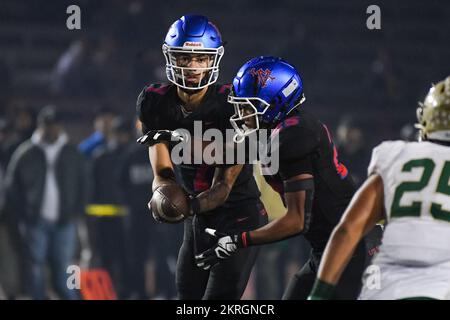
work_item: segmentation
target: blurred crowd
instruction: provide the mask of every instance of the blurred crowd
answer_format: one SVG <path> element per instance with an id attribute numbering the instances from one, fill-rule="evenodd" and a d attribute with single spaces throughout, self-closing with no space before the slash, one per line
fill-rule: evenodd
<path id="1" fill-rule="evenodd" d="M 82 278 L 82 290 L 70 290 L 67 284 L 68 274 L 67 267 L 73 264 L 81 267 L 83 273 L 89 276 L 89 270 L 101 270 L 111 285 L 108 289 L 109 296 L 124 299 L 175 298 L 174 275 L 176 258 L 182 235 L 180 227 L 156 223 L 148 212 L 146 205 L 151 194 L 152 173 L 145 148 L 134 142 L 139 129 L 133 121 L 124 119 L 108 108 L 99 109 L 93 125 L 94 132 L 77 146 L 70 139 L 64 126 L 65 120 L 54 106 L 45 106 L 36 116 L 28 110 L 23 110 L 13 119 L 2 119 L 0 123 L 1 176 L 0 285 L 2 297 L 11 299 L 20 298 L 43 299 L 57 297 L 63 299 L 106 298 L 94 290 L 96 279 Z"/>

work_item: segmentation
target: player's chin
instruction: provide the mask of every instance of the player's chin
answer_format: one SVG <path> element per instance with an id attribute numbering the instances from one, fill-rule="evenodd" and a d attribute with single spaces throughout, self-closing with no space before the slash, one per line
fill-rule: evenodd
<path id="1" fill-rule="evenodd" d="M 200 80 L 195 80 L 197 81 L 186 81 L 185 84 L 186 82 L 186 87 L 191 89 L 194 90 L 199 88 L 200 86 Z"/>
<path id="2" fill-rule="evenodd" d="M 255 129 L 256 127 L 255 123 L 253 122 L 255 121 L 247 120 L 249 121 L 244 121 L 244 124 L 246 128 L 251 129 Z"/>

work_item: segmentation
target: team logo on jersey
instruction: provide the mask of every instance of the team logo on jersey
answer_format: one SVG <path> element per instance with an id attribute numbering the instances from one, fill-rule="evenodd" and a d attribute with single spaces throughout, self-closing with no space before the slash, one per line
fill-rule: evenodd
<path id="1" fill-rule="evenodd" d="M 253 67 L 250 71 L 250 73 L 253 77 L 257 77 L 258 78 L 258 82 L 261 86 L 262 88 L 266 87 L 268 79 L 269 80 L 272 80 L 271 81 L 275 79 L 275 77 L 271 76 L 271 70 L 267 69 L 265 70 L 261 69 L 261 68 L 257 70 L 254 68 Z"/>

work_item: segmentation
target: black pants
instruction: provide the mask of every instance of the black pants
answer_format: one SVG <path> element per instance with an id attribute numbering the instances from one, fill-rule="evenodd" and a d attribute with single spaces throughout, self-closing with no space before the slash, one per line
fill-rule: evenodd
<path id="1" fill-rule="evenodd" d="M 178 294 L 180 299 L 204 299 L 209 300 L 240 299 L 246 287 L 251 271 L 259 250 L 255 247 L 251 247 L 240 250 L 230 258 L 218 264 L 209 270 L 204 270 L 196 266 L 194 257 L 215 244 L 217 240 L 204 233 L 204 228 L 209 227 L 225 233 L 234 233 L 253 229 L 267 222 L 267 215 L 261 202 L 236 207 L 231 209 L 221 208 L 208 215 L 198 215 L 185 221 L 184 239 L 179 253 L 176 278 Z"/>
<path id="2" fill-rule="evenodd" d="M 362 274 L 364 270 L 367 255 L 365 242 L 363 239 L 358 245 L 354 253 L 342 275 L 336 287 L 335 292 L 334 299 L 351 300 L 355 300 L 359 295 L 362 285 Z M 293 277 L 283 295 L 283 300 L 306 300 L 312 289 L 317 273 L 320 262 L 321 256 L 322 255 L 312 252 L 310 259 L 306 263 Z"/>
<path id="3" fill-rule="evenodd" d="M 90 268 L 104 268 L 109 274 L 113 283 L 115 291 L 120 299 L 128 298 L 129 292 L 129 276 L 126 252 L 125 222 L 123 217 L 99 217 L 89 216 L 88 223 L 89 236 L 91 244 L 92 256 L 90 264 Z"/>

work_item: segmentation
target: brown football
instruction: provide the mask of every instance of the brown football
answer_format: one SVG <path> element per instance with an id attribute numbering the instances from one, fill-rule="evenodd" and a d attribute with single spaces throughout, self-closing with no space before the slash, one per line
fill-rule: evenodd
<path id="1" fill-rule="evenodd" d="M 149 207 L 155 220 L 167 223 L 178 223 L 185 219 L 189 215 L 190 207 L 189 198 L 183 188 L 174 183 L 175 184 L 166 184 L 159 187 L 154 191 L 152 198 L 149 204 Z"/>

